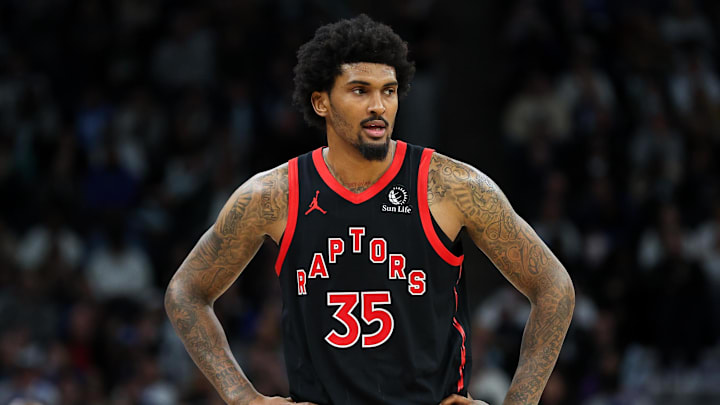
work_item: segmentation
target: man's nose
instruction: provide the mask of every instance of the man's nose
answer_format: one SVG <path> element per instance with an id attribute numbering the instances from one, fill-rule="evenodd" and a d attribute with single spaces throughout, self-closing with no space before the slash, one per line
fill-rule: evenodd
<path id="1" fill-rule="evenodd" d="M 382 96 L 378 93 L 374 93 L 370 100 L 368 107 L 368 113 L 373 115 L 380 116 L 384 114 L 386 110 L 385 106 L 383 103 Z"/>

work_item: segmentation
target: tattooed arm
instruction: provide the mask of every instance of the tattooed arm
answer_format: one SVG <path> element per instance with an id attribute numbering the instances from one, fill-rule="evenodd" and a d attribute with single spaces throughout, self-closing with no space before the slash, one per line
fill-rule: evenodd
<path id="1" fill-rule="evenodd" d="M 227 403 L 236 404 L 261 403 L 266 400 L 275 403 L 288 403 L 278 398 L 272 399 L 264 397 L 257 392 L 246 378 L 231 352 L 224 332 L 213 310 L 213 302 L 229 288 L 261 246 L 266 236 L 270 236 L 277 241 L 284 229 L 287 218 L 288 184 L 287 179 L 287 164 L 257 175 L 238 188 L 227 202 L 214 225 L 206 231 L 176 272 L 168 287 L 165 298 L 165 309 L 175 329 L 193 360 Z"/>
<path id="2" fill-rule="evenodd" d="M 568 274 L 562 265 L 529 225 L 515 213 L 507 199 L 494 182 L 475 168 L 435 153 L 430 164 L 428 183 L 428 200 L 432 212 L 443 229 L 454 237 L 464 226 L 475 244 L 482 250 L 509 281 L 531 301 L 532 309 L 523 335 L 518 366 L 505 400 L 504 405 L 537 404 L 556 361 L 571 319 L 574 306 L 574 289 Z"/>

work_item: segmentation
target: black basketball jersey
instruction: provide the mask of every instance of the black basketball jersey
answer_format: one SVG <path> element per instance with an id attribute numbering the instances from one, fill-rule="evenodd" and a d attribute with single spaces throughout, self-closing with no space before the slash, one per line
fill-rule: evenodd
<path id="1" fill-rule="evenodd" d="M 309 401 L 322 404 L 436 404 L 453 392 L 465 396 L 471 368 L 469 322 L 462 268 L 461 245 L 452 242 L 439 230 L 430 213 L 427 200 L 428 169 L 433 151 L 398 141 L 391 166 L 373 186 L 358 194 L 348 191 L 330 173 L 322 156 L 322 148 L 289 161 L 289 214 L 275 268 L 281 284 L 283 299 L 282 322 L 286 363 L 291 395 L 294 401 Z"/>

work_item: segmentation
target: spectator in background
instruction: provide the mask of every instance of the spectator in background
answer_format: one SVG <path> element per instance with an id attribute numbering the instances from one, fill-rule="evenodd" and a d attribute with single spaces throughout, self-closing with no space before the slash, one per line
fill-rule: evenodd
<path id="1" fill-rule="evenodd" d="M 573 121 L 573 129 L 580 134 L 585 134 L 594 132 L 595 127 L 599 125 L 599 121 L 606 119 L 605 116 L 613 116 L 616 100 L 615 92 L 610 80 L 604 72 L 593 66 L 593 51 L 594 44 L 586 39 L 577 45 L 576 53 L 573 57 L 571 70 L 560 77 L 556 89 L 559 98 L 570 111 Z"/>
<path id="2" fill-rule="evenodd" d="M 89 215 L 94 219 L 102 218 L 103 215 L 109 212 L 128 209 L 135 203 L 138 196 L 139 185 L 137 180 L 123 164 L 116 144 L 109 139 L 98 151 L 90 165 L 83 183 L 84 198 L 83 202 L 87 210 L 85 215 Z"/>
<path id="3" fill-rule="evenodd" d="M 98 154 L 102 154 L 102 149 L 106 132 L 109 127 L 112 115 L 114 112 L 114 106 L 108 99 L 103 88 L 98 85 L 89 85 L 84 90 L 82 96 L 82 101 L 78 109 L 75 119 L 75 125 L 80 144 L 83 149 L 91 158 Z"/>
<path id="4" fill-rule="evenodd" d="M 168 124 L 167 118 L 149 90 L 141 85 L 132 90 L 119 106 L 113 116 L 110 133 L 118 151 L 119 159 L 133 177 L 140 180 L 145 178 L 150 170 L 150 166 L 157 163 L 152 161 L 149 157 L 156 157 L 164 152 L 164 144 Z"/>
<path id="5" fill-rule="evenodd" d="M 554 92 L 548 76 L 540 72 L 533 72 L 529 76 L 519 94 L 514 97 L 506 108 L 503 118 L 503 133 L 509 153 L 517 163 L 510 168 L 526 184 L 516 192 L 521 196 L 517 204 L 521 210 L 525 208 L 533 215 L 538 215 L 538 205 L 530 202 L 543 193 L 543 187 L 545 180 L 558 166 L 563 145 L 570 139 L 572 122 L 568 105 Z"/>
<path id="6" fill-rule="evenodd" d="M 63 216 L 57 207 L 48 207 L 44 212 L 45 218 L 43 222 L 31 228 L 20 241 L 17 248 L 17 262 L 24 271 L 36 271 L 53 255 L 58 255 L 64 266 L 74 269 L 78 267 L 84 253 L 84 246 L 82 241 L 79 237 L 68 225 L 64 220 Z"/>
<path id="7" fill-rule="evenodd" d="M 13 401 L 24 401 L 31 402 L 36 401 L 45 405 L 60 405 L 61 400 L 59 391 L 53 382 L 44 376 L 43 372 L 44 368 L 45 356 L 41 348 L 36 345 L 30 344 L 21 348 L 15 354 L 12 376 L 13 377 L 0 383 L 0 402 L 5 403 L 10 403 Z"/>
<path id="8" fill-rule="evenodd" d="M 695 234 L 693 245 L 698 249 L 695 253 L 700 260 L 708 278 L 718 285 L 720 285 L 720 202 L 716 202 L 713 211 L 713 216 L 699 226 Z"/>
<path id="9" fill-rule="evenodd" d="M 702 46 L 707 49 L 711 48 L 714 43 L 714 36 L 711 26 L 703 15 L 699 13 L 694 0 L 672 0 L 668 11 L 663 17 L 661 23 L 661 29 L 664 39 L 669 43 L 675 46 L 679 46 L 689 43 L 694 43 Z"/>
<path id="10" fill-rule="evenodd" d="M 549 77 L 539 72 L 534 72 L 529 76 L 522 90 L 508 105 L 504 118 L 504 132 L 509 141 L 516 145 L 530 143 L 535 135 L 547 138 L 551 142 L 567 140 L 570 133 L 570 113 L 568 104 L 553 91 Z"/>
<path id="11" fill-rule="evenodd" d="M 617 59 L 625 64 L 631 74 L 636 74 L 662 77 L 668 70 L 668 62 L 672 57 L 672 46 L 664 39 L 655 17 L 649 12 L 640 8 L 630 8 L 621 18 L 617 28 L 619 32 L 616 34 L 623 40 L 617 45 L 621 52 L 621 57 Z M 627 106 L 633 108 L 632 104 Z"/>
<path id="12" fill-rule="evenodd" d="M 582 255 L 582 238 L 577 228 L 566 214 L 567 210 L 564 201 L 565 197 L 566 177 L 561 173 L 556 173 L 548 179 L 549 186 L 541 204 L 541 214 L 532 224 L 537 233 L 564 263 L 569 263 L 568 267 L 573 267 L 570 263 L 577 263 Z"/>
<path id="13" fill-rule="evenodd" d="M 673 105 L 679 114 L 684 117 L 695 109 L 704 107 L 703 103 L 707 104 L 711 111 L 717 112 L 720 107 L 720 81 L 708 59 L 700 50 L 693 46 L 687 52 L 683 52 L 676 65 L 676 69 L 669 78 L 668 85 Z"/>
<path id="14" fill-rule="evenodd" d="M 21 52 L 12 52 L 4 58 L 7 64 L 7 75 L 0 76 L 0 118 L 0 128 L 5 134 L 16 130 L 15 135 L 21 137 L 33 137 L 39 134 L 50 135 L 56 130 L 59 122 L 58 112 L 52 96 L 51 88 L 52 84 L 45 75 L 36 72 L 25 54 Z"/>
<path id="15" fill-rule="evenodd" d="M 720 202 L 716 202 L 713 211 L 713 216 L 699 225 L 693 236 L 691 245 L 696 249 L 692 254 L 694 259 L 698 260 L 705 277 L 709 281 L 709 286 L 712 291 L 720 291 Z M 716 337 L 720 331 L 720 294 L 711 294 L 712 304 L 712 324 L 715 325 Z"/>
<path id="16" fill-rule="evenodd" d="M 146 87 L 140 85 L 132 89 L 118 108 L 113 117 L 113 132 L 121 139 L 130 138 L 137 142 L 144 148 L 157 154 L 157 149 L 161 147 L 168 128 L 168 117 L 156 98 L 156 94 Z"/>
<path id="17" fill-rule="evenodd" d="M 533 0 L 519 0 L 514 2 L 508 18 L 503 29 L 502 36 L 513 58 L 513 63 L 507 67 L 516 73 L 524 76 L 523 67 L 529 66 L 550 69 L 556 68 L 563 58 L 558 36 L 553 26 L 546 15 L 542 12 L 540 2 Z"/>
<path id="18" fill-rule="evenodd" d="M 685 156 L 684 150 L 685 146 L 682 137 L 668 121 L 666 116 L 660 114 L 653 116 L 648 116 L 643 119 L 629 143 L 629 151 L 631 167 L 631 174 L 642 186 L 643 194 L 652 197 L 667 198 L 671 196 L 683 175 Z"/>
<path id="19" fill-rule="evenodd" d="M 661 115 L 666 115 L 668 105 L 665 92 L 664 83 L 660 82 L 656 78 L 641 74 L 631 74 L 626 77 L 625 87 L 631 104 L 629 113 L 640 121 L 646 117 L 651 117 Z"/>
<path id="20" fill-rule="evenodd" d="M 645 271 L 650 271 L 660 265 L 667 257 L 670 252 L 680 249 L 677 254 L 684 255 L 690 245 L 687 235 L 687 231 L 682 223 L 679 211 L 675 205 L 669 204 L 665 204 L 658 209 L 656 221 L 653 225 L 646 227 L 639 241 L 637 260 L 640 268 Z"/>
<path id="21" fill-rule="evenodd" d="M 661 356 L 664 365 L 683 366 L 696 363 L 699 359 L 702 350 L 710 344 L 716 343 L 712 337 L 715 326 L 712 322 L 713 318 L 711 298 L 708 292 L 708 282 L 697 262 L 687 259 L 684 253 L 682 234 L 669 231 L 663 235 L 664 240 L 665 254 L 662 261 L 650 271 L 655 274 L 648 283 L 645 295 L 651 304 L 647 309 L 652 311 L 657 315 L 652 317 L 650 334 L 656 342 L 655 346 Z M 667 327 L 673 325 L 672 329 Z"/>
<path id="22" fill-rule="evenodd" d="M 137 378 L 138 382 L 141 387 L 139 394 L 138 402 L 144 405 L 174 405 L 178 403 L 179 398 L 178 387 L 171 383 L 162 376 L 161 371 L 158 366 L 157 359 L 151 356 L 146 356 L 141 359 Z"/>
<path id="23" fill-rule="evenodd" d="M 154 78 L 157 82 L 172 89 L 176 89 L 185 86 L 209 86 L 215 79 L 215 39 L 212 31 L 205 26 L 205 14 L 202 8 L 180 10 L 174 14 L 170 24 L 168 36 L 158 44 L 152 57 L 152 67 Z"/>
<path id="24" fill-rule="evenodd" d="M 616 250 L 623 245 L 623 229 L 627 225 L 624 217 L 626 213 L 620 209 L 617 186 L 608 176 L 599 176 L 590 179 L 588 184 L 582 186 L 582 196 L 578 206 L 577 220 L 581 225 L 584 242 L 583 250 L 584 254 L 583 259 L 584 269 L 589 273 L 603 271 L 608 260 Z"/>
<path id="25" fill-rule="evenodd" d="M 229 143 L 225 152 L 233 151 L 234 158 L 238 161 L 242 161 L 248 158 L 253 148 L 255 141 L 255 112 L 251 97 L 249 84 L 240 78 L 235 78 L 225 85 L 227 89 L 225 96 L 228 104 L 227 119 L 230 133 L 229 136 Z"/>
<path id="26" fill-rule="evenodd" d="M 125 224 L 116 219 L 110 223 L 106 236 L 106 243 L 93 251 L 88 259 L 86 276 L 93 295 L 100 301 L 104 301 L 117 298 L 134 301 L 147 302 L 157 297 L 157 292 L 153 285 L 153 270 L 147 256 L 143 250 L 127 243 Z"/>

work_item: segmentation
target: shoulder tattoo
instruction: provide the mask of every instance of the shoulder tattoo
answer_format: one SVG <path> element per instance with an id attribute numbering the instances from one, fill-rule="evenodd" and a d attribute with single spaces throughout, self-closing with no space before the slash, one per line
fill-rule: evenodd
<path id="1" fill-rule="evenodd" d="M 444 201 L 451 201 L 467 221 L 477 223 L 483 223 L 491 219 L 502 209 L 501 192 L 495 183 L 480 171 L 470 166 L 440 154 L 434 153 L 430 164 L 428 178 L 428 201 L 430 205 Z"/>
<path id="2" fill-rule="evenodd" d="M 288 172 L 287 163 L 269 171 L 258 174 L 237 189 L 231 198 L 230 207 L 226 206 L 219 216 L 216 230 L 223 236 L 229 236 L 237 233 L 242 222 L 243 231 L 253 233 L 261 232 L 269 225 L 279 220 L 285 219 L 287 215 L 288 193 Z"/>

